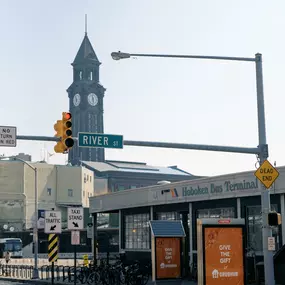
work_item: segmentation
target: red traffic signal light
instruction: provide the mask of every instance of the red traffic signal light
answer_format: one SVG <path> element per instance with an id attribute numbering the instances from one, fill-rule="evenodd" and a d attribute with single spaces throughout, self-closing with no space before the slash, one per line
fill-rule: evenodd
<path id="1" fill-rule="evenodd" d="M 70 120 L 72 117 L 71 113 L 67 112 L 63 112 L 63 119 L 66 120 Z"/>

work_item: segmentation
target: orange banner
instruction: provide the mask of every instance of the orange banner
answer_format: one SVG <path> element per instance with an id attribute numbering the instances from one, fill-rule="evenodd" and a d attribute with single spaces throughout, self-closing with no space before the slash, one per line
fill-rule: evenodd
<path id="1" fill-rule="evenodd" d="M 180 242 L 180 238 L 156 238 L 156 279 L 171 278 L 181 278 L 181 259 Z"/>
<path id="2" fill-rule="evenodd" d="M 207 227 L 204 232 L 205 238 L 205 242 L 204 246 L 205 250 L 205 275 L 206 285 L 244 285 L 244 275 L 243 242 L 242 228 L 232 227 Z"/>

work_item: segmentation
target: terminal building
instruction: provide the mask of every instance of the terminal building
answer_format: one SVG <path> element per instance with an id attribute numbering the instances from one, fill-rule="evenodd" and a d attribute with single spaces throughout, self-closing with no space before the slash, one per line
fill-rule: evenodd
<path id="1" fill-rule="evenodd" d="M 183 181 L 162 185 L 149 186 L 134 190 L 133 189 L 90 197 L 90 212 L 93 216 L 95 222 L 97 213 L 119 213 L 119 251 L 126 253 L 126 258 L 131 260 L 137 259 L 151 260 L 151 238 L 149 220 L 181 220 L 186 234 L 184 252 L 184 264 L 186 273 L 191 265 L 196 264 L 197 260 L 196 221 L 199 218 L 244 218 L 246 222 L 246 242 L 247 248 L 254 252 L 258 259 L 262 261 L 262 229 L 261 196 L 259 182 L 254 175 L 253 171 Z M 285 244 L 285 206 L 284 202 L 285 184 L 285 166 L 277 168 L 280 175 L 269 191 L 271 192 L 271 209 L 281 213 L 282 219 L 282 225 L 272 230 L 276 241 L 276 251 Z"/>

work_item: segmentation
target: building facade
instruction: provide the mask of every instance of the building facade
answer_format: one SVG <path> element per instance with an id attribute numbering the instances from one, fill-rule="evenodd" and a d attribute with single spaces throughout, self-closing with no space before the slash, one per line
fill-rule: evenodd
<path id="1" fill-rule="evenodd" d="M 95 179 L 94 182 L 95 195 L 100 195 L 110 193 L 118 192 L 130 189 L 138 189 L 140 192 L 140 188 L 146 186 L 157 185 L 157 183 L 167 183 L 184 180 L 198 179 L 198 177 L 180 169 L 176 166 L 165 167 L 157 166 L 152 166 L 145 163 L 139 162 L 116 161 L 94 162 L 82 161 L 82 165 L 94 172 Z M 98 218 L 98 222 L 103 225 L 102 220 L 108 218 L 110 222 L 104 226 L 111 227 L 119 227 L 119 217 L 117 213 L 113 213 L 111 214 L 103 214 Z"/>
<path id="2" fill-rule="evenodd" d="M 149 165 L 146 163 L 140 162 L 118 161 L 109 160 L 104 162 L 94 162 L 82 161 L 82 165 L 93 171 L 96 178 L 94 187 L 95 191 L 95 195 L 117 192 L 130 189 L 134 189 L 153 185 L 157 185 L 157 183 L 168 183 L 177 181 L 197 179 L 202 177 L 191 174 L 175 166 L 170 166 L 166 167 Z"/>
<path id="3" fill-rule="evenodd" d="M 263 256 L 262 245 L 262 232 L 261 195 L 258 182 L 253 171 L 241 173 L 177 182 L 165 185 L 146 187 L 134 190 L 121 191 L 106 195 L 95 196 L 90 198 L 90 211 L 94 216 L 98 213 L 116 212 L 119 216 L 119 231 L 120 251 L 125 251 L 129 259 L 135 258 L 150 259 L 151 248 L 149 220 L 181 220 L 186 233 L 185 246 L 185 254 L 187 258 L 184 269 L 189 270 L 189 265 L 197 263 L 196 219 L 200 218 L 244 218 L 246 222 L 246 246 L 251 249 L 260 260 Z M 271 188 L 271 209 L 282 214 L 282 225 L 273 229 L 273 235 L 276 241 L 276 251 L 285 244 L 285 205 L 284 201 L 285 189 L 285 166 L 277 168 L 280 174 L 278 179 Z"/>
<path id="4" fill-rule="evenodd" d="M 73 68 L 73 81 L 67 90 L 69 99 L 69 106 L 72 117 L 72 121 L 73 125 L 72 128 L 74 136 L 77 136 L 78 132 L 99 133 L 104 133 L 103 116 L 103 103 L 105 88 L 100 83 L 99 77 L 100 73 L 100 63 L 87 35 L 86 32 L 83 41 L 72 64 Z M 74 165 L 79 165 L 81 161 L 104 161 L 104 148 L 79 148 L 76 143 L 73 148 L 69 151 L 68 158 L 70 163 Z"/>
<path id="5" fill-rule="evenodd" d="M 67 213 L 67 206 L 81 206 L 85 208 L 89 208 L 89 197 L 93 195 L 94 191 L 94 177 L 93 172 L 83 167 L 77 167 L 58 165 L 52 165 L 44 163 L 30 163 L 31 166 L 37 168 L 39 221 L 38 222 L 39 228 L 43 228 L 43 216 L 40 214 L 45 210 L 49 210 L 53 209 L 62 211 L 63 228 L 66 227 Z M 32 229 L 35 221 L 35 173 L 33 169 L 23 162 L 15 161 L 0 161 L 0 232 L 3 227 L 10 229 L 11 227 L 15 231 L 23 231 Z"/>

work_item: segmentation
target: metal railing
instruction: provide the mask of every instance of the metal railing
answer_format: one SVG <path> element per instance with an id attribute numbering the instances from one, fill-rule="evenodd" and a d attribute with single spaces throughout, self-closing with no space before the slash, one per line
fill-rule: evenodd
<path id="1" fill-rule="evenodd" d="M 112 262 L 108 263 L 106 259 L 101 259 L 99 265 L 93 267 L 93 265 L 76 267 L 76 273 L 73 266 L 54 265 L 54 271 L 52 275 L 52 265 L 46 265 L 39 267 L 39 279 L 45 281 L 51 281 L 53 282 L 50 284 L 65 283 L 69 284 L 74 282 L 75 277 L 78 284 L 94 284 L 100 280 L 105 284 L 122 285 L 146 285 L 150 277 L 150 267 L 146 267 L 136 262 L 132 265 L 127 266 L 125 265 L 117 259 L 117 262 Z M 28 280 L 33 278 L 33 274 L 34 266 L 26 265 L 18 265 L 0 264 L 0 278 L 7 278 L 11 279 Z"/>

